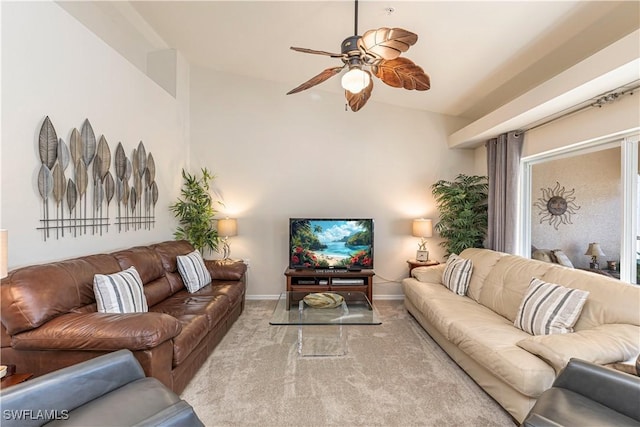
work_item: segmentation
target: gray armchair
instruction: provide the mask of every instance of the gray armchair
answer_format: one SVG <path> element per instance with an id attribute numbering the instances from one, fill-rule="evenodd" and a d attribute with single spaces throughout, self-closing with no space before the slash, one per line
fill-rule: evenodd
<path id="1" fill-rule="evenodd" d="M 36 378 L 0 391 L 0 404 L 2 408 L 2 427 L 18 426 L 25 427 L 48 425 L 81 426 L 203 426 L 192 407 L 156 379 L 145 376 L 141 366 L 129 350 L 120 350 Z"/>
<path id="2" fill-rule="evenodd" d="M 543 392 L 525 419 L 522 425 L 527 427 L 588 426 L 640 426 L 640 377 L 573 358 L 555 380 L 551 388 Z"/>

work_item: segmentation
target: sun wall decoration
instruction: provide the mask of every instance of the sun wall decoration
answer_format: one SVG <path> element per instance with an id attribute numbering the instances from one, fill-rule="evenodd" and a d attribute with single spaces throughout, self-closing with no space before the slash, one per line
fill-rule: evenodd
<path id="1" fill-rule="evenodd" d="M 576 197 L 574 195 L 575 189 L 568 191 L 556 181 L 555 187 L 541 188 L 542 196 L 533 205 L 539 209 L 540 223 L 547 222 L 557 230 L 560 224 L 572 224 L 571 215 L 575 214 L 581 207 L 575 204 Z"/>

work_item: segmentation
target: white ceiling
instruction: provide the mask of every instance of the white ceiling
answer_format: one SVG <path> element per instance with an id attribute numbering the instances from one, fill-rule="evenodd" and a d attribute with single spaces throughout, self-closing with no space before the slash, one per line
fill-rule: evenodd
<path id="1" fill-rule="evenodd" d="M 418 42 L 403 55 L 422 67 L 431 79 L 431 89 L 423 92 L 392 88 L 375 78 L 372 100 L 476 120 L 566 70 L 640 27 L 640 1 L 424 1 L 360 0 L 358 32 L 383 27 L 400 27 L 418 34 Z M 58 2 L 112 45 L 117 44 L 125 56 L 134 51 L 175 48 L 192 64 L 223 72 L 237 74 L 283 84 L 283 94 L 327 68 L 342 65 L 339 59 L 291 51 L 290 45 L 339 53 L 342 40 L 354 33 L 354 2 L 350 0 L 330 1 L 144 1 L 122 2 Z M 314 91 L 343 92 L 339 75 L 307 91 L 307 96 Z M 88 19 L 82 8 L 100 9 L 101 19 Z M 118 34 L 105 37 L 107 30 Z M 385 10 L 390 7 L 396 10 L 390 14 Z M 305 96 L 304 92 L 289 96 Z"/>

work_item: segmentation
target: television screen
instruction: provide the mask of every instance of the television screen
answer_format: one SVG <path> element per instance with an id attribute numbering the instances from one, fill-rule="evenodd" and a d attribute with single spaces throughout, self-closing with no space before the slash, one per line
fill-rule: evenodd
<path id="1" fill-rule="evenodd" d="M 374 223 L 373 219 L 333 219 L 291 218 L 289 234 L 289 267 L 300 269 L 328 268 L 373 269 L 373 252 L 374 242 L 373 227 Z"/>

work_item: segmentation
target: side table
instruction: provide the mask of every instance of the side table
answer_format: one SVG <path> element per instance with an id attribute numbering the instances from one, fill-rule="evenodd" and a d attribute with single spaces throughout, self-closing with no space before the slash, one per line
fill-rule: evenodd
<path id="1" fill-rule="evenodd" d="M 422 261 L 418 261 L 415 259 L 409 259 L 411 260 L 407 260 L 407 262 L 409 266 L 409 276 L 411 276 L 411 272 L 414 268 L 426 266 L 426 267 L 435 266 L 440 264 L 439 262 L 434 260 Z"/>
<path id="2" fill-rule="evenodd" d="M 16 373 L 3 377 L 0 381 L 0 388 L 4 389 L 4 388 L 8 387 L 24 382 L 33 377 L 33 373 Z"/>

